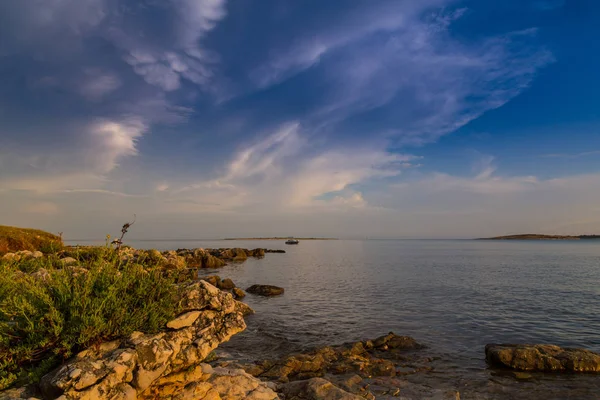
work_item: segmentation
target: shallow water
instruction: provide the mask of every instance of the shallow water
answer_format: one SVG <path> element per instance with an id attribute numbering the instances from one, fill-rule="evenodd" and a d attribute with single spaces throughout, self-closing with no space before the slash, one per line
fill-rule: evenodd
<path id="1" fill-rule="evenodd" d="M 483 346 L 488 343 L 547 343 L 585 348 L 600 352 L 600 241 L 564 241 L 376 240 L 361 241 L 342 240 L 338 241 L 303 241 L 295 247 L 276 241 L 148 242 L 132 243 L 133 247 L 171 249 L 182 247 L 263 247 L 286 250 L 287 254 L 269 254 L 262 260 L 250 259 L 246 262 L 200 273 L 232 278 L 239 287 L 245 288 L 256 283 L 277 285 L 286 288 L 283 297 L 265 298 L 249 295 L 244 300 L 256 310 L 256 315 L 248 317 L 248 330 L 234 337 L 223 349 L 240 358 L 265 359 L 303 349 L 374 337 L 393 331 L 398 334 L 409 335 L 428 346 L 430 352 L 441 356 L 446 370 L 453 371 L 453 379 L 458 381 L 477 375 L 482 381 L 494 379 L 486 369 Z M 548 396 L 547 380 L 562 387 L 589 388 L 572 398 L 598 398 L 593 393 L 600 393 L 600 378 L 588 377 L 539 377 L 528 383 L 514 383 L 521 388 L 532 387 L 536 394 L 524 398 L 562 398 Z M 511 394 L 497 398 L 517 398 Z"/>

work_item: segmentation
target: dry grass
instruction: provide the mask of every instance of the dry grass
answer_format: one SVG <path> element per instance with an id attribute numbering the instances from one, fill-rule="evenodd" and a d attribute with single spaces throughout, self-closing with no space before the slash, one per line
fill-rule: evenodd
<path id="1" fill-rule="evenodd" d="M 33 251 L 38 250 L 47 253 L 57 252 L 63 248 L 62 240 L 59 236 L 43 231 L 34 229 L 20 228 L 0 225 L 0 255 L 10 252 L 25 250 Z"/>

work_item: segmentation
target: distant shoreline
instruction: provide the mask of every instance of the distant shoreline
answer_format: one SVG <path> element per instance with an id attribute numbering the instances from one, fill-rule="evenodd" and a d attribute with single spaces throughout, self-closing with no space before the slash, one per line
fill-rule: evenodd
<path id="1" fill-rule="evenodd" d="M 484 238 L 479 238 L 475 240 L 592 240 L 590 239 L 600 240 L 600 235 L 554 235 L 532 234 L 519 234 L 517 235 L 510 235 L 494 237 Z"/>
<path id="2" fill-rule="evenodd" d="M 289 237 L 268 237 L 264 238 L 258 237 L 255 237 L 251 238 L 226 238 L 222 240 L 287 240 L 291 238 Z M 294 237 L 293 239 L 300 240 L 340 240 L 337 238 L 320 238 L 316 237 L 310 238 L 298 238 Z"/>

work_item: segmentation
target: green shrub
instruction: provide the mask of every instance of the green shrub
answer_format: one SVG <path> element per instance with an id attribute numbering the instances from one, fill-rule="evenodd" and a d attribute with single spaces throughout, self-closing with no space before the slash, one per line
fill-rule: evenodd
<path id="1" fill-rule="evenodd" d="M 0 263 L 0 391 L 16 383 L 21 384 L 36 381 L 43 375 L 66 359 L 84 348 L 105 341 L 129 335 L 134 331 L 157 332 L 179 312 L 177 293 L 173 283 L 180 277 L 168 275 L 156 268 L 148 269 L 136 264 L 119 265 L 112 257 L 111 253 L 91 257 L 88 251 L 83 258 L 89 258 L 85 265 L 90 270 L 86 272 L 76 268 L 53 269 L 51 259 L 30 264 L 16 263 Z M 48 269 L 49 275 L 45 280 L 22 272 L 42 268 Z"/>

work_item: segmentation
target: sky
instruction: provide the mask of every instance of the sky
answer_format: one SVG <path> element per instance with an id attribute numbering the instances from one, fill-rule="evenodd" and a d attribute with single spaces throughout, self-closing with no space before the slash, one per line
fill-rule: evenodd
<path id="1" fill-rule="evenodd" d="M 69 239 L 101 239 L 137 215 L 129 236 L 139 239 L 213 238 L 236 236 L 324 236 L 350 238 L 463 238 L 522 233 L 575 234 L 600 233 L 600 40 L 600 2 L 591 0 L 161 0 L 0 0 L 0 224 L 37 228 L 62 233 Z"/>

